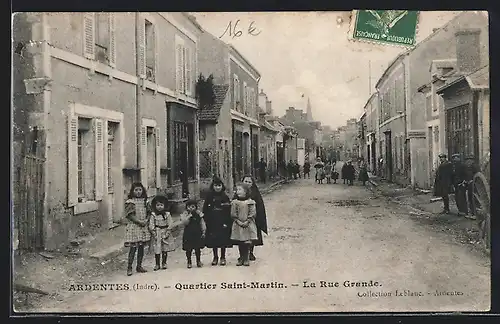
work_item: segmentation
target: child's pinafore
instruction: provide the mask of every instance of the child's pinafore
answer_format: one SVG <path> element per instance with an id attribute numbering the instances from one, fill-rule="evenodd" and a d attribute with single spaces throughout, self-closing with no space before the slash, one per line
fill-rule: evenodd
<path id="1" fill-rule="evenodd" d="M 256 213 L 256 204 L 254 200 L 250 199 L 244 200 L 240 200 L 236 199 L 231 202 L 231 216 L 234 220 L 232 227 L 231 234 L 231 240 L 239 242 L 244 242 L 249 243 L 258 239 L 257 233 L 257 229 L 255 221 Z M 238 220 L 244 222 L 248 220 L 249 223 L 247 227 L 242 227 L 235 221 Z"/>
<path id="2" fill-rule="evenodd" d="M 153 212 L 150 217 L 149 228 L 152 234 L 153 246 L 155 254 L 159 254 L 162 252 L 169 252 L 174 250 L 174 238 L 171 233 L 172 225 L 172 220 L 171 216 L 169 212 L 165 212 L 165 214 L 157 214 Z"/>
<path id="3" fill-rule="evenodd" d="M 147 226 L 142 227 L 135 223 L 129 220 L 125 230 L 125 245 L 126 247 L 142 245 L 148 243 L 151 237 Z M 130 217 L 130 215 L 135 215 L 136 220 L 147 222 L 148 220 L 148 215 L 144 198 L 134 198 L 132 199 L 128 199 L 125 203 L 125 210 L 126 218 Z"/>
<path id="4" fill-rule="evenodd" d="M 203 235 L 205 231 L 205 223 L 203 219 L 203 214 L 199 211 L 193 212 L 192 216 L 189 221 L 185 221 L 189 215 L 186 210 L 181 217 L 183 223 L 187 223 L 184 228 L 183 235 L 183 240 L 182 249 L 185 251 L 204 248 L 205 244 L 204 240 Z"/>

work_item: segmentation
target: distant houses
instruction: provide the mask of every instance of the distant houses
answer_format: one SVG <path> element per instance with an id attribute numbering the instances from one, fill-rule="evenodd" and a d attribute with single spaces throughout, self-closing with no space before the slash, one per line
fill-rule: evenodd
<path id="1" fill-rule="evenodd" d="M 368 163 L 371 172 L 379 175 L 390 181 L 426 189 L 432 186 L 439 154 L 444 152 L 449 157 L 453 154 L 459 154 L 463 157 L 473 156 L 477 163 L 489 152 L 489 79 L 488 18 L 486 13 L 468 11 L 458 15 L 444 26 L 435 30 L 431 35 L 411 49 L 396 57 L 377 82 L 376 91 L 367 101 L 364 108 L 365 116 L 358 121 L 358 127 L 363 133 L 361 140 L 363 148 L 359 153 Z"/>

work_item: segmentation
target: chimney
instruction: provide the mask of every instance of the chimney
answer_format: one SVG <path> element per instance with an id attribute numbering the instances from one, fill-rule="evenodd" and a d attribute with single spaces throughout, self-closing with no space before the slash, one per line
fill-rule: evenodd
<path id="1" fill-rule="evenodd" d="M 459 73 L 467 74 L 475 71 L 481 67 L 480 46 L 480 37 L 481 29 L 467 29 L 455 32 L 456 46 L 457 66 Z"/>
<path id="2" fill-rule="evenodd" d="M 266 103 L 265 110 L 268 115 L 272 115 L 273 114 L 272 107 L 272 102 L 270 101 L 266 101 Z"/>

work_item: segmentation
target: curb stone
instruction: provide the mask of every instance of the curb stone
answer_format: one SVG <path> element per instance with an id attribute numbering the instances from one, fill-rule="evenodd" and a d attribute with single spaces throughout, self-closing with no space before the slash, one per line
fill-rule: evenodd
<path id="1" fill-rule="evenodd" d="M 113 258 L 117 257 L 122 254 L 126 252 L 127 249 L 122 242 L 121 243 L 113 245 L 109 247 L 91 255 L 90 258 L 93 259 L 100 261 L 106 261 Z"/>
<path id="2" fill-rule="evenodd" d="M 90 256 L 91 259 L 97 260 L 101 262 L 105 262 L 111 259 L 119 256 L 127 252 L 127 248 L 123 245 L 123 241 L 121 243 L 113 245 L 98 252 L 91 255 Z M 274 190 L 276 187 L 285 183 L 285 180 L 279 180 L 271 185 L 262 192 L 263 196 L 267 194 Z"/>

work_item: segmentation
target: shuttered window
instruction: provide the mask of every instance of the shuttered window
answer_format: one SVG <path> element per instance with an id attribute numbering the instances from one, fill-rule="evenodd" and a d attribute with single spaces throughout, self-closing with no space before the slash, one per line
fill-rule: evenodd
<path id="1" fill-rule="evenodd" d="M 69 115 L 68 132 L 68 156 L 67 160 L 68 182 L 68 207 L 74 206 L 78 203 L 97 199 L 101 199 L 101 195 L 100 186 L 96 186 L 96 182 L 102 174 L 102 165 L 99 160 L 103 156 L 103 152 L 97 157 L 98 149 L 103 147 L 98 144 L 98 139 L 102 140 L 102 132 L 99 139 L 98 124 L 95 120 Z"/>
<path id="2" fill-rule="evenodd" d="M 194 61 L 195 54 L 193 49 L 190 46 L 186 45 L 185 41 L 179 37 L 176 37 L 176 46 L 175 44 L 176 52 L 175 56 L 176 64 L 176 89 L 178 93 L 184 94 L 190 97 L 194 96 L 194 77 L 193 75 L 195 66 Z"/>
<path id="3" fill-rule="evenodd" d="M 111 13 L 83 13 L 83 30 L 84 34 L 83 41 L 83 49 L 84 57 L 115 67 L 116 65 L 116 24 L 115 15 Z"/>
<path id="4" fill-rule="evenodd" d="M 145 19 L 144 22 L 145 41 L 144 48 L 145 46 L 146 60 L 145 64 L 146 72 L 146 79 L 152 82 L 156 82 L 157 68 L 157 45 L 155 27 L 151 22 Z"/>
<path id="5" fill-rule="evenodd" d="M 239 79 L 237 75 L 234 75 L 233 78 L 233 95 L 234 109 L 239 112 L 242 112 L 241 93 L 241 84 Z"/>

